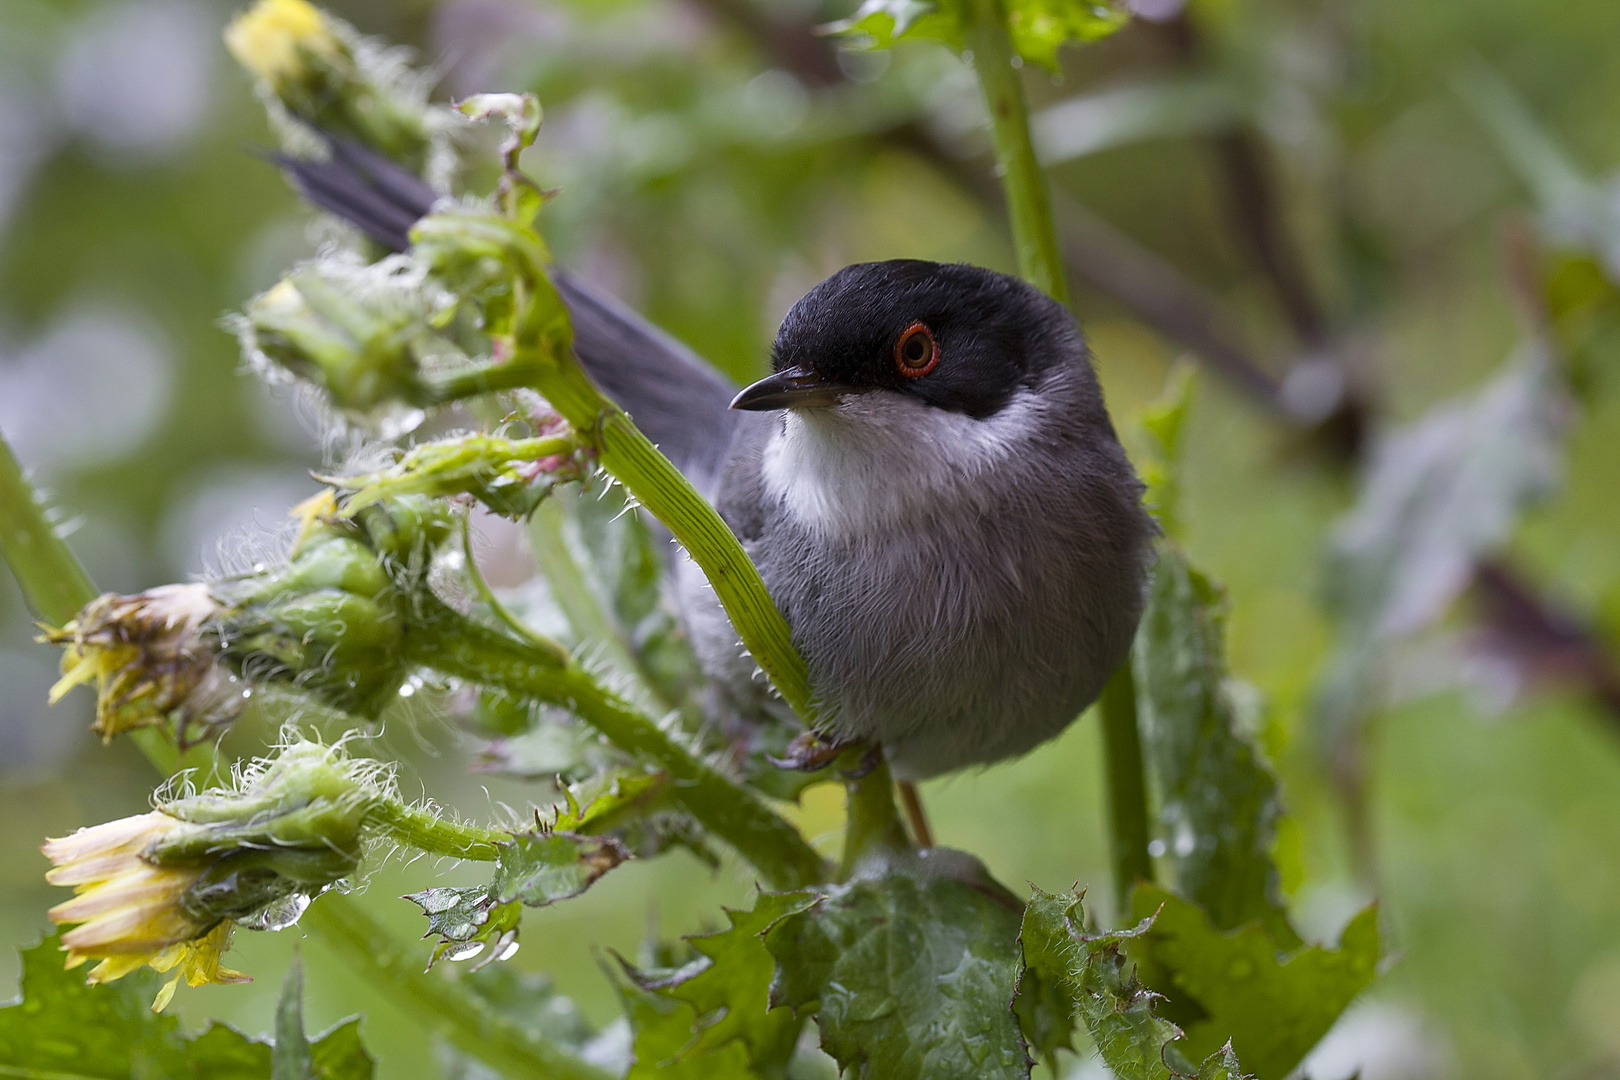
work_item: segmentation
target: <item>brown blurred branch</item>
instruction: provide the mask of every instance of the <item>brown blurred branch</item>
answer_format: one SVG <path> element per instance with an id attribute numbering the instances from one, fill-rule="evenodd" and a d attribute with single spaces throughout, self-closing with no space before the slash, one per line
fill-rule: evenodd
<path id="1" fill-rule="evenodd" d="M 1483 635 L 1480 645 L 1487 652 L 1513 663 L 1527 682 L 1575 684 L 1593 695 L 1616 719 L 1620 721 L 1620 673 L 1603 639 L 1560 605 L 1541 596 L 1508 565 L 1498 560 L 1484 560 L 1476 567 L 1472 590 Z"/>

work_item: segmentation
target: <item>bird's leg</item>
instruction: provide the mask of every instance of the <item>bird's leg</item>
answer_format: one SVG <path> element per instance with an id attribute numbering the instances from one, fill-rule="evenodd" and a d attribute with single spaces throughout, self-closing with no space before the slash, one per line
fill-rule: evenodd
<path id="1" fill-rule="evenodd" d="M 919 848 L 926 849 L 934 846 L 931 830 L 915 784 L 900 780 L 897 785 L 901 801 L 916 844 Z"/>

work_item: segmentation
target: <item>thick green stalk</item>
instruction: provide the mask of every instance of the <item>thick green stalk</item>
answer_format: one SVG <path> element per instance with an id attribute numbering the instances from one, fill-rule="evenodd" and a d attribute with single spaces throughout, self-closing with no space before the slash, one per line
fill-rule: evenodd
<path id="1" fill-rule="evenodd" d="M 10 448 L 0 437 L 0 552 L 17 580 L 26 604 L 38 620 L 54 626 L 62 626 L 98 594 L 77 558 L 55 532 Z"/>
<path id="2" fill-rule="evenodd" d="M 1116 919 L 1123 920 L 1129 916 L 1128 900 L 1130 891 L 1137 882 L 1152 882 L 1154 873 L 1148 846 L 1150 841 L 1147 800 L 1134 679 L 1129 659 L 1118 668 L 1105 687 L 1098 704 L 1107 770 L 1108 823 L 1116 893 Z"/>
<path id="3" fill-rule="evenodd" d="M 572 353 L 556 360 L 520 345 L 517 358 L 535 372 L 533 385 L 567 421 L 596 448 L 600 464 L 670 531 L 704 572 L 743 643 L 787 704 L 809 725 L 814 724 L 815 710 L 805 663 L 792 642 L 791 631 L 742 546 L 719 515 L 619 407 L 593 385 Z"/>
<path id="4" fill-rule="evenodd" d="M 62 627 L 98 595 L 98 591 L 70 548 L 50 524 L 38 497 L 4 438 L 0 436 L 0 555 L 12 571 L 29 609 L 42 623 Z M 131 732 L 131 737 L 151 763 L 167 776 L 186 766 L 200 768 L 204 780 L 218 773 L 212 746 L 198 746 L 183 756 L 156 730 L 145 729 Z"/>
<path id="5" fill-rule="evenodd" d="M 609 692 L 576 663 L 558 664 L 550 652 L 538 654 L 530 647 L 442 608 L 429 619 L 430 631 L 414 634 L 407 643 L 411 661 L 452 676 L 565 708 L 594 727 L 622 750 L 650 759 L 672 776 L 672 797 L 713 834 L 730 844 L 776 889 L 795 889 L 826 879 L 829 868 L 797 831 L 752 793 L 713 770 L 670 733 L 628 703 Z"/>
<path id="6" fill-rule="evenodd" d="M 370 985 L 388 988 L 391 998 L 420 1023 L 444 1036 L 451 1044 L 505 1076 L 538 1080 L 609 1080 L 609 1074 L 572 1056 L 495 1010 L 487 1002 L 445 978 L 421 971 L 419 956 L 369 917 L 351 898 L 332 892 L 313 902 L 301 922 L 315 933 Z"/>
<path id="7" fill-rule="evenodd" d="M 1062 254 L 1055 229 L 1048 189 L 1033 147 L 1021 77 L 1009 32 L 1005 0 L 968 0 L 966 7 L 968 22 L 966 41 L 990 114 L 994 141 L 1021 276 L 1058 301 L 1067 304 L 1069 296 Z"/>
<path id="8" fill-rule="evenodd" d="M 445 820 L 429 811 L 412 807 L 390 799 L 384 799 L 377 803 L 367 817 L 401 842 L 431 854 L 478 861 L 494 861 L 499 855 L 499 844 L 512 838 L 510 833 Z"/>
<path id="9" fill-rule="evenodd" d="M 886 763 L 879 761 L 875 768 L 860 776 L 846 779 L 846 824 L 840 877 L 847 880 L 864 858 L 876 852 L 903 850 L 910 845 L 897 811 L 893 794 L 893 781 Z"/>

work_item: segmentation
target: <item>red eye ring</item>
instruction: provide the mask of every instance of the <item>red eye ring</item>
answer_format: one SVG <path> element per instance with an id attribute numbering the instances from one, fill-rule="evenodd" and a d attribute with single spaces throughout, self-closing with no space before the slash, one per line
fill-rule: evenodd
<path id="1" fill-rule="evenodd" d="M 920 321 L 913 323 L 902 332 L 895 343 L 894 356 L 896 367 L 901 375 L 908 378 L 918 378 L 928 375 L 937 367 L 940 358 L 939 347 L 928 327 Z"/>

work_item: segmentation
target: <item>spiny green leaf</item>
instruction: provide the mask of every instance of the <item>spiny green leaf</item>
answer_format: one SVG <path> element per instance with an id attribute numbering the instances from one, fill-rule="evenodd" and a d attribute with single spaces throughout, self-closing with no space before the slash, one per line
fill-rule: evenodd
<path id="1" fill-rule="evenodd" d="M 852 1076 L 874 1080 L 998 1080 L 1028 1077 L 1029 1060 L 1011 1005 L 1018 973 L 1018 914 L 1000 899 L 1003 891 L 970 855 L 934 848 L 923 855 L 897 855 L 832 890 L 814 906 L 781 919 L 765 935 L 765 944 L 778 964 L 771 991 L 772 1003 L 817 1010 L 823 1048 Z"/>
<path id="2" fill-rule="evenodd" d="M 429 928 L 424 937 L 439 935 L 439 940 L 429 961 L 429 969 L 448 954 L 452 960 L 466 959 L 482 953 L 477 968 L 508 956 L 517 939 L 522 905 L 516 902 L 500 903 L 493 894 L 491 885 L 468 887 L 438 887 L 403 896 L 421 907 L 429 920 Z"/>
<path id="3" fill-rule="evenodd" d="M 150 1008 L 162 980 L 145 968 L 112 983 L 88 986 L 82 970 L 64 971 L 58 939 L 53 935 L 34 948 L 22 951 L 23 974 L 20 1000 L 0 1010 L 0 1065 L 11 1075 L 27 1077 L 78 1077 L 126 1080 L 133 1075 L 195 1075 L 185 1061 L 193 1044 L 203 1052 L 212 1072 L 221 1078 L 262 1080 L 270 1071 L 270 1047 L 219 1025 L 192 1041 L 185 1036 L 176 1017 L 154 1014 Z"/>
<path id="4" fill-rule="evenodd" d="M 1204 1016 L 1186 1025 L 1185 1053 L 1193 1059 L 1216 1052 L 1229 1040 L 1246 1066 L 1262 1080 L 1281 1080 L 1301 1061 L 1350 1003 L 1374 979 L 1380 952 L 1375 908 L 1366 908 L 1349 923 L 1336 950 L 1315 946 L 1282 948 L 1263 926 L 1252 924 L 1228 933 L 1218 930 L 1200 908 L 1155 886 L 1141 886 L 1132 896 L 1137 916 L 1157 914 L 1147 934 L 1131 944 L 1131 955 L 1140 959 L 1156 988 L 1176 999 L 1190 998 Z"/>
<path id="5" fill-rule="evenodd" d="M 316 1080 L 372 1080 L 376 1063 L 362 1043 L 359 1030 L 360 1018 L 356 1016 L 339 1022 L 318 1037 L 311 1047 L 312 1072 Z"/>
<path id="6" fill-rule="evenodd" d="M 1298 944 L 1277 891 L 1277 872 L 1270 855 L 1279 813 L 1276 780 L 1239 727 L 1228 688 L 1223 644 L 1225 603 L 1221 589 L 1192 567 L 1176 545 L 1163 544 L 1134 652 L 1145 753 L 1158 782 L 1162 830 L 1180 893 L 1209 911 L 1217 927 L 1232 928 L 1259 919 L 1285 948 Z"/>
<path id="7" fill-rule="evenodd" d="M 771 1009 L 768 997 L 776 963 L 763 942 L 763 935 L 781 919 L 808 909 L 820 898 L 816 892 L 760 894 L 752 911 L 725 910 L 731 927 L 718 933 L 687 938 L 702 958 L 656 985 L 637 979 L 640 986 L 665 1000 L 636 1007 L 637 1027 L 631 1080 L 653 1075 L 664 1076 L 669 1067 L 695 1068 L 695 1060 L 702 1059 L 718 1072 L 734 1067 L 736 1045 L 743 1049 L 742 1063 L 756 1075 L 777 1075 L 792 1054 L 801 1021 L 788 1009 Z"/>
<path id="8" fill-rule="evenodd" d="M 1155 1014 L 1155 1003 L 1161 997 L 1141 984 L 1123 949 L 1147 933 L 1151 918 L 1131 930 L 1090 935 L 1085 932 L 1083 904 L 1079 895 L 1052 895 L 1037 889 L 1025 911 L 1020 937 L 1027 981 L 1032 974 L 1046 999 L 1042 1009 L 1050 1019 L 1065 1008 L 1070 1016 L 1078 1016 L 1087 1029 L 1098 1052 L 1118 1080 L 1166 1080 L 1174 1072 L 1186 1072 L 1172 1043 L 1182 1035 L 1177 1026 Z M 1019 989 L 1021 999 L 1029 992 L 1022 982 Z"/>
<path id="9" fill-rule="evenodd" d="M 0 1009 L 0 1074 L 23 1078 L 127 1080 L 137 1077 L 210 1080 L 263 1080 L 272 1075 L 272 1044 L 216 1022 L 195 1036 L 184 1033 L 176 1017 L 153 1013 L 149 1007 L 163 980 L 144 969 L 109 984 L 87 985 L 82 970 L 64 971 L 58 938 L 51 936 L 34 948 L 21 951 L 23 970 L 21 999 Z M 317 1080 L 371 1080 L 373 1063 L 358 1041 L 357 1020 L 349 1020 L 322 1035 L 310 1047 L 311 1074 Z"/>
<path id="10" fill-rule="evenodd" d="M 629 852 L 621 842 L 612 837 L 583 835 L 561 830 L 518 834 L 509 842 L 502 843 L 491 893 L 498 903 L 520 902 L 527 906 L 538 907 L 578 895 L 602 875 L 629 857 Z"/>
<path id="11" fill-rule="evenodd" d="M 1222 1048 L 1204 1059 L 1197 1074 L 1198 1080 L 1252 1080 L 1242 1070 L 1230 1040 Z"/>

